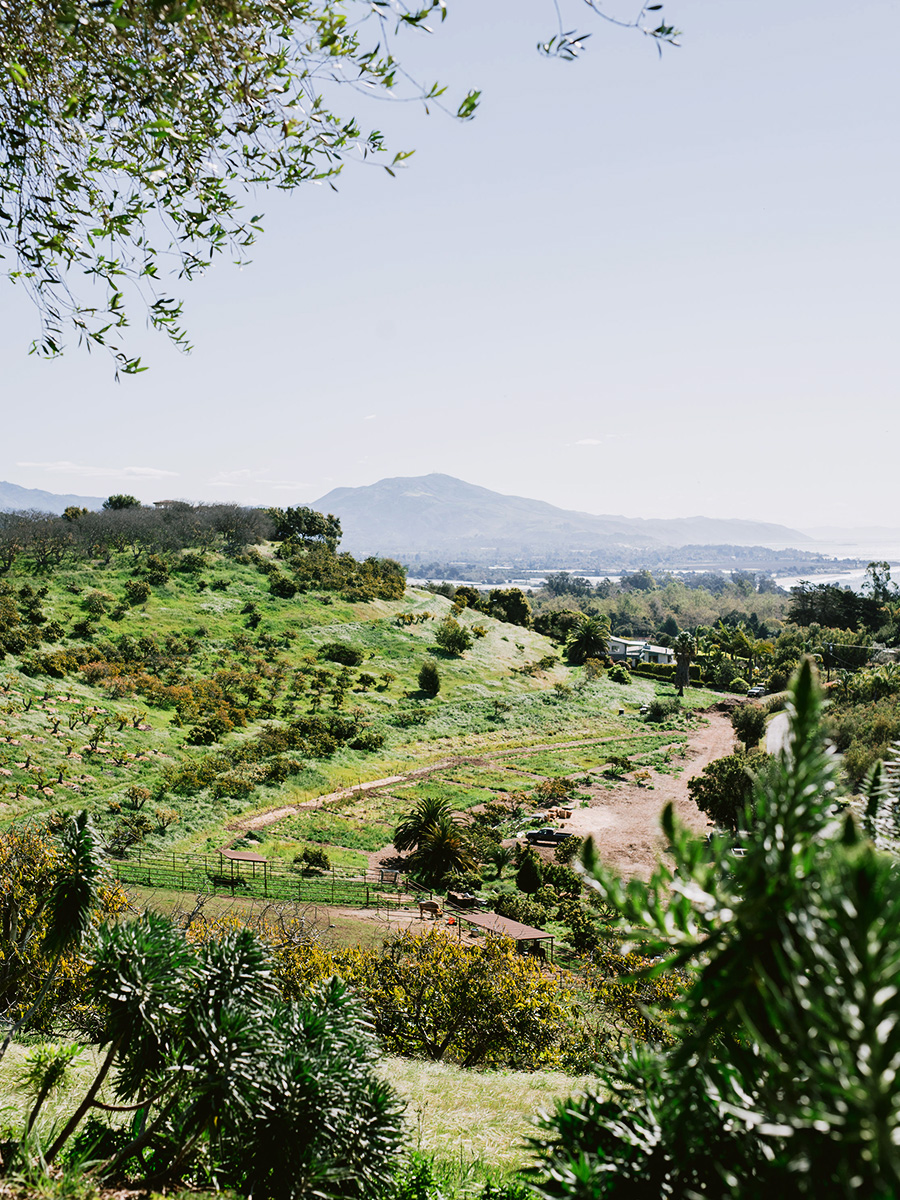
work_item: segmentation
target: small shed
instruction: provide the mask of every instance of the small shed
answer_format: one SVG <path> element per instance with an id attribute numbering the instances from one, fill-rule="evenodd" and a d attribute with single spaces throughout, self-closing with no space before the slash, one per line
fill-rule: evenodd
<path id="1" fill-rule="evenodd" d="M 553 960 L 553 951 L 554 935 L 495 913 L 479 913 L 455 911 L 454 915 L 459 923 L 460 930 L 463 922 L 476 927 L 490 934 L 507 937 L 516 942 L 518 948 L 521 952 L 526 944 L 535 944 L 550 941 L 549 960 Z"/>
<path id="2" fill-rule="evenodd" d="M 230 870 L 232 885 L 241 874 L 240 864 L 252 864 L 252 877 L 256 878 L 257 866 L 262 866 L 264 892 L 267 896 L 267 859 L 256 853 L 245 851 L 238 851 L 228 848 L 219 848 L 221 871 L 225 875 L 224 864 L 225 859 L 230 862 Z M 239 864 L 237 877 L 235 873 L 235 864 Z"/>

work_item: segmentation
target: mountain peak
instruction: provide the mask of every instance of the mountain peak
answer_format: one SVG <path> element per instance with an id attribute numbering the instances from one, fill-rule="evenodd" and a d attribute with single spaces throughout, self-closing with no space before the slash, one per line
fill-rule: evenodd
<path id="1" fill-rule="evenodd" d="M 651 550 L 684 545 L 798 546 L 811 541 L 806 535 L 783 526 L 757 522 L 704 517 L 652 519 L 605 516 L 562 509 L 543 501 L 502 494 L 445 474 L 433 473 L 424 476 L 386 478 L 368 486 L 335 489 L 313 503 L 315 508 L 338 515 L 344 529 L 344 546 L 354 554 L 385 554 L 408 558 L 416 556 L 474 562 L 503 557 L 578 555 L 620 547 Z"/>

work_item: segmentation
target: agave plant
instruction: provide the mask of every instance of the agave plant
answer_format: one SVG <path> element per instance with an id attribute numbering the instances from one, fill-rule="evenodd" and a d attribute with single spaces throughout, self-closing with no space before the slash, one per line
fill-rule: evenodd
<path id="1" fill-rule="evenodd" d="M 376 1042 L 357 1002 L 335 980 L 297 1005 L 280 1000 L 265 947 L 245 928 L 197 949 L 171 923 L 152 915 L 103 929 L 92 973 L 94 991 L 106 1014 L 104 1058 L 81 1103 L 45 1152 L 45 1162 L 53 1163 L 92 1108 L 132 1115 L 131 1137 L 94 1166 L 94 1174 L 111 1181 L 137 1165 L 147 1185 L 155 1188 L 179 1177 L 201 1155 L 211 1166 L 218 1181 L 270 1200 L 385 1196 L 402 1139 L 402 1109 L 393 1091 L 375 1072 Z M 100 1103 L 98 1091 L 110 1079 L 116 1104 Z"/>

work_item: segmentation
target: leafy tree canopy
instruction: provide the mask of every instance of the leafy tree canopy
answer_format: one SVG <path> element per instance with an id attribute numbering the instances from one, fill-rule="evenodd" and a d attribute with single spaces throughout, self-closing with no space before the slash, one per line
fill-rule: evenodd
<path id="1" fill-rule="evenodd" d="M 416 85 L 395 55 L 393 41 L 400 30 L 427 29 L 431 16 L 447 17 L 446 0 L 428 0 L 417 6 L 398 0 L 154 0 L 53 0 L 0 6 L 0 246 L 11 278 L 24 284 L 37 305 L 43 329 L 33 348 L 47 357 L 61 354 L 68 330 L 88 344 L 108 345 L 121 372 L 144 369 L 122 346 L 128 321 L 125 288 L 132 284 L 148 310 L 151 323 L 187 349 L 180 304 L 158 281 L 162 262 L 171 257 L 177 276 L 190 280 L 226 251 L 242 261 L 260 229 L 260 216 L 243 209 L 242 197 L 249 189 L 270 186 L 291 190 L 306 182 L 334 179 L 349 154 L 382 155 L 390 172 L 409 152 L 388 153 L 380 130 L 365 131 L 354 117 L 334 111 L 331 102 L 341 87 L 384 97 L 418 98 L 427 106 L 443 103 L 440 84 Z M 676 30 L 657 20 L 659 5 L 642 5 L 630 25 L 661 41 L 674 41 Z M 543 53 L 571 59 L 582 51 L 585 38 L 565 30 L 560 16 L 559 32 L 540 47 Z M 480 93 L 471 91 L 449 110 L 462 121 L 474 115 Z M 76 293 L 74 279 L 87 280 Z"/>
<path id="2" fill-rule="evenodd" d="M 324 545 L 333 552 L 337 549 L 342 533 L 340 519 L 331 514 L 324 514 L 305 506 L 284 508 L 270 508 L 265 510 L 275 526 L 274 537 L 278 540 L 289 540 L 304 545 Z"/>
<path id="3" fill-rule="evenodd" d="M 129 494 L 113 494 L 104 501 L 102 506 L 104 510 L 119 511 L 128 509 L 141 507 L 140 501 L 135 497 Z"/>
<path id="4" fill-rule="evenodd" d="M 476 947 L 462 944 L 455 935 L 436 928 L 417 934 L 407 930 L 386 940 L 383 950 L 343 949 L 329 951 L 311 942 L 289 946 L 280 952 L 277 974 L 285 990 L 303 995 L 311 985 L 335 974 L 357 990 L 372 1013 L 377 1034 L 390 1054 L 454 1062 L 465 1067 L 504 1067 L 526 1071 L 561 1064 L 574 1037 L 572 1014 L 573 995 L 559 976 L 545 977 L 508 938 L 489 937 Z"/>
<path id="5" fill-rule="evenodd" d="M 451 616 L 447 616 L 435 629 L 435 641 L 438 647 L 453 656 L 462 656 L 473 644 L 473 636 L 466 627 L 462 625 Z"/>
<path id="6" fill-rule="evenodd" d="M 753 781 L 749 770 L 754 764 L 753 756 L 740 752 L 714 760 L 705 767 L 701 773 L 688 781 L 689 793 L 701 811 L 705 813 L 719 826 L 734 831 L 740 826 L 753 792 Z"/>

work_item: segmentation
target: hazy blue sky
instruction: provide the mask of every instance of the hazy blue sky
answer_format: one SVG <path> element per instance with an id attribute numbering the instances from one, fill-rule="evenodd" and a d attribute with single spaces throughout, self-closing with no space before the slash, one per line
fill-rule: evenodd
<path id="1" fill-rule="evenodd" d="M 450 15 L 436 35 L 405 38 L 406 61 L 418 76 L 485 92 L 477 120 L 464 126 L 409 105 L 346 105 L 416 156 L 395 180 L 379 169 L 347 166 L 338 193 L 317 187 L 264 200 L 266 232 L 243 272 L 223 262 L 185 293 L 194 354 L 181 357 L 159 335 L 135 335 L 151 371 L 115 384 L 109 359 L 75 350 L 54 364 L 26 357 L 36 323 L 23 295 L 6 284 L 0 341 L 3 399 L 0 477 L 26 486 L 101 495 L 125 489 L 148 501 L 171 496 L 284 504 L 309 502 L 332 488 L 439 470 L 497 490 L 596 513 L 757 517 L 802 527 L 823 524 L 900 524 L 896 493 L 898 410 L 898 46 L 900 7 L 894 0 L 667 0 L 665 15 L 685 31 L 681 48 L 658 54 L 649 39 L 604 26 L 571 0 L 574 27 L 594 31 L 584 58 L 569 64 L 539 58 L 533 46 L 554 27 L 550 0 L 448 0 Z M 637 7 L 620 0 L 609 9 L 624 15 Z"/>

